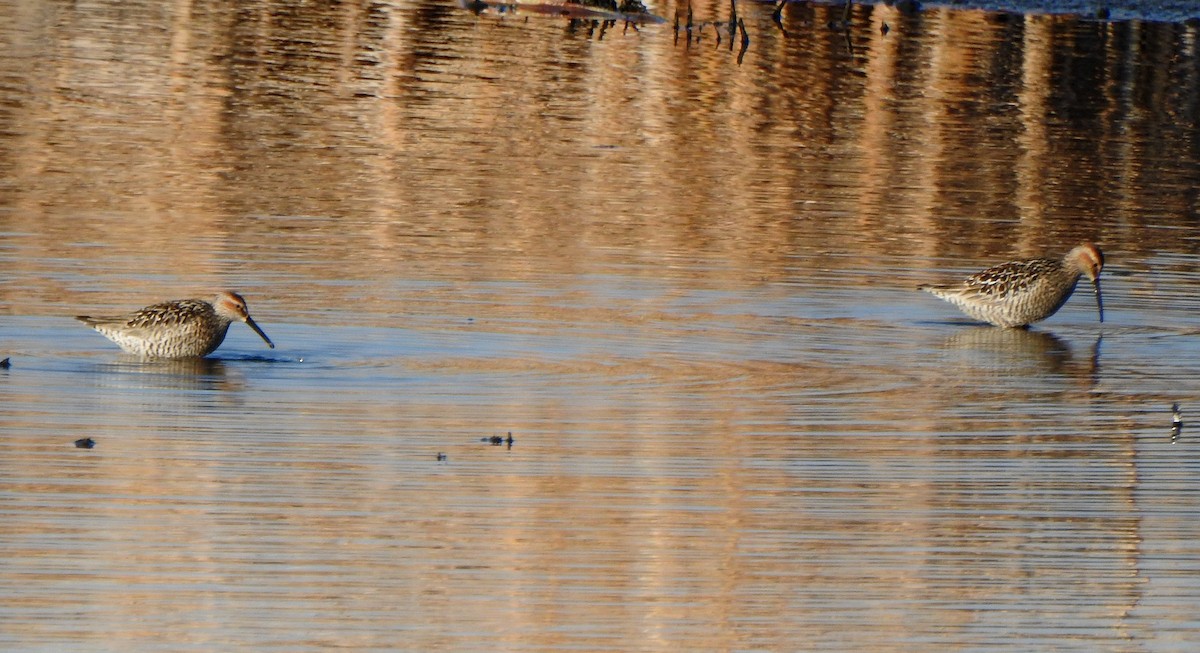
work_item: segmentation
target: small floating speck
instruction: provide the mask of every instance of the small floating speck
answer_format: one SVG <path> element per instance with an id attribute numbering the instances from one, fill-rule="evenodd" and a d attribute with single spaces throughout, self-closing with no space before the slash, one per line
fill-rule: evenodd
<path id="1" fill-rule="evenodd" d="M 441 462 L 443 462 L 447 460 L 447 454 L 443 452 L 438 452 L 437 455 L 437 460 Z"/>
<path id="2" fill-rule="evenodd" d="M 96 443 L 91 437 L 74 440 L 74 444 L 76 448 L 81 448 L 90 449 L 94 447 Z"/>
<path id="3" fill-rule="evenodd" d="M 9 369 L 11 365 L 10 358 L 7 357 L 0 361 L 0 369 Z"/>
<path id="4" fill-rule="evenodd" d="M 1172 418 L 1171 443 L 1175 444 L 1181 434 L 1183 425 L 1181 412 L 1178 403 L 1172 403 Z"/>

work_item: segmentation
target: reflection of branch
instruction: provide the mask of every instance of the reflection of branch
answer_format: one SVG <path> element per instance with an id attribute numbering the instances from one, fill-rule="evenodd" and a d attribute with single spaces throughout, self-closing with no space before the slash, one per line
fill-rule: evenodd
<path id="1" fill-rule="evenodd" d="M 851 18 L 851 14 L 852 0 L 846 0 L 843 15 L 843 22 L 845 26 L 845 36 L 848 53 L 853 57 L 854 52 L 851 34 L 852 23 Z"/>
<path id="2" fill-rule="evenodd" d="M 785 38 L 787 38 L 788 34 L 782 23 L 782 12 L 783 8 L 788 1 L 789 0 L 779 0 L 772 14 L 772 19 L 779 29 Z"/>
<path id="3" fill-rule="evenodd" d="M 687 7 L 687 21 L 684 27 L 685 35 L 689 47 L 692 39 L 693 23 L 693 14 L 691 4 L 689 0 Z M 680 29 L 679 14 L 676 12 L 674 23 L 674 42 L 677 46 Z"/>
<path id="4" fill-rule="evenodd" d="M 731 12 L 728 24 L 728 30 L 730 37 L 729 49 L 732 53 L 733 48 L 733 44 L 736 27 L 738 20 L 736 2 L 736 0 L 730 0 L 731 6 Z"/>
<path id="5" fill-rule="evenodd" d="M 678 45 L 681 27 L 689 47 L 694 37 L 697 44 L 701 41 L 705 26 L 711 26 L 713 30 L 717 47 L 723 43 L 723 33 L 728 35 L 730 52 L 733 51 L 735 41 L 740 33 L 740 48 L 737 55 L 737 64 L 741 64 L 750 42 L 743 18 L 738 16 L 737 7 L 737 0 L 730 0 L 730 18 L 726 21 L 707 21 L 695 23 L 692 6 L 690 0 L 687 5 L 686 23 L 682 25 L 679 13 L 675 13 L 674 24 L 675 45 Z"/>
<path id="6" fill-rule="evenodd" d="M 737 61 L 738 65 L 741 65 L 745 53 L 749 47 L 750 41 L 742 19 L 738 18 L 738 26 L 740 30 L 742 39 L 741 42 L 741 48 L 738 54 Z M 732 38 L 731 40 L 731 46 L 732 44 Z"/>
<path id="7" fill-rule="evenodd" d="M 846 0 L 843 10 L 841 19 L 837 20 L 832 20 L 827 23 L 827 27 L 832 31 L 844 34 L 848 52 L 852 57 L 854 53 L 851 31 L 853 25 L 851 17 L 852 0 Z"/>

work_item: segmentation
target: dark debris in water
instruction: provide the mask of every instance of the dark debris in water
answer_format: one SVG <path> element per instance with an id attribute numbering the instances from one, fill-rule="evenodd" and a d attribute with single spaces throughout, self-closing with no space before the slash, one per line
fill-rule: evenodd
<path id="1" fill-rule="evenodd" d="M 508 432 L 506 437 L 495 435 L 489 437 L 481 438 L 480 441 L 488 443 L 494 446 L 507 445 L 508 449 L 512 447 L 515 441 L 511 432 Z"/>
<path id="2" fill-rule="evenodd" d="M 648 13 L 648 7 L 638 0 L 621 0 L 620 5 L 614 0 L 578 0 L 578 4 L 589 7 L 592 7 L 625 14 L 643 14 Z"/>
<path id="3" fill-rule="evenodd" d="M 74 444 L 76 448 L 90 449 L 94 447 L 96 443 L 93 439 L 89 437 L 74 440 Z"/>
<path id="4" fill-rule="evenodd" d="M 6 370 L 11 368 L 10 358 L 7 357 L 0 361 L 0 369 L 4 369 Z"/>

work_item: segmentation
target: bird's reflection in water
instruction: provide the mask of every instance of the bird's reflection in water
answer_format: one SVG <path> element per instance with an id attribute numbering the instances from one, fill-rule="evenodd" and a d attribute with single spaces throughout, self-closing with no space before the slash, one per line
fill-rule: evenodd
<path id="1" fill-rule="evenodd" d="M 1100 370 L 1100 350 L 1102 335 L 1097 336 L 1086 359 L 1076 356 L 1067 341 L 1048 331 L 1025 329 L 1008 329 L 981 326 L 963 330 L 946 339 L 941 346 L 943 351 L 962 353 L 973 368 L 1008 374 L 1018 372 L 1061 374 L 1074 377 L 1095 383 Z"/>
<path id="2" fill-rule="evenodd" d="M 224 391 L 241 389 L 243 385 L 241 377 L 235 373 L 231 373 L 229 366 L 219 358 L 195 358 L 172 360 L 143 360 L 132 357 L 126 357 L 116 361 L 97 365 L 95 371 L 105 386 L 130 388 L 193 390 L 213 390 Z"/>
<path id="3" fill-rule="evenodd" d="M 1090 381 L 1093 386 L 1099 381 L 1100 367 L 1100 357 L 1102 338 L 1102 334 L 1097 334 L 1096 338 L 1091 346 L 1091 354 L 1088 360 L 1087 376 L 1089 377 Z"/>

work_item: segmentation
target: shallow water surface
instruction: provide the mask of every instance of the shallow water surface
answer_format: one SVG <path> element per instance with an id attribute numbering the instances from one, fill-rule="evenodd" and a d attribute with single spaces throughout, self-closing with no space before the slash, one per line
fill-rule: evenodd
<path id="1" fill-rule="evenodd" d="M 325 7 L 0 3 L 0 355 L 13 361 L 0 375 L 1 647 L 16 650 L 847 650 L 1191 651 L 1199 641 L 1197 408 L 1200 360 L 1194 213 L 1196 178 L 1193 27 L 936 9 L 908 17 L 886 6 L 855 6 L 851 39 L 826 27 L 841 8 L 787 4 L 779 29 L 766 6 L 739 6 L 753 41 L 741 60 L 713 38 L 676 40 L 670 23 L 603 33 L 546 16 L 474 14 L 437 1 Z M 1103 325 L 1086 283 L 1058 314 L 1027 331 L 981 327 L 915 286 L 966 274 L 1010 257 L 1060 254 L 1085 239 L 1105 248 Z M 224 287 L 239 289 L 277 350 L 238 323 L 210 361 L 134 361 L 71 316 L 114 313 Z M 695 6 L 698 21 L 723 17 L 727 5 Z M 1179 402 L 1185 426 L 1173 440 L 1171 403 Z"/>

